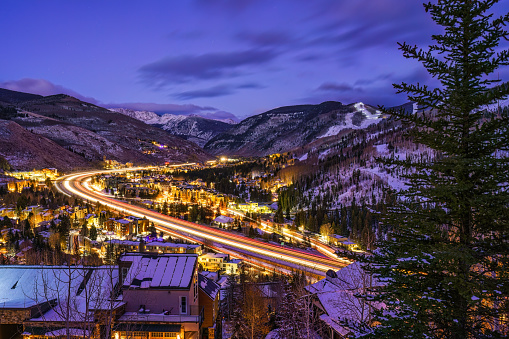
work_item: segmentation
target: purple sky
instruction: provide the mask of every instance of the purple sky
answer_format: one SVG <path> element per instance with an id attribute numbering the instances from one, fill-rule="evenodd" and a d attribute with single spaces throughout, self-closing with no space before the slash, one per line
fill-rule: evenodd
<path id="1" fill-rule="evenodd" d="M 153 110 L 158 112 L 214 114 L 227 116 L 227 112 L 244 117 L 281 106 L 334 100 L 346 103 L 361 101 L 372 104 L 396 105 L 406 101 L 405 95 L 396 95 L 391 83 L 403 81 L 429 83 L 430 79 L 419 63 L 404 59 L 397 47 L 397 42 L 406 42 L 423 46 L 430 43 L 430 34 L 438 31 L 418 0 L 230 0 L 138 1 L 116 0 L 50 1 L 2 0 L 2 52 L 0 56 L 0 87 L 45 95 L 67 93 L 88 101 L 110 107 L 124 107 Z M 494 7 L 497 14 L 509 11 L 508 0 Z"/>

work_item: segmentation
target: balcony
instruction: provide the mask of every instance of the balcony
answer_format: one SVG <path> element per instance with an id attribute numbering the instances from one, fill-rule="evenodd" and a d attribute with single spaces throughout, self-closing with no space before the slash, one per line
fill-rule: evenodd
<path id="1" fill-rule="evenodd" d="M 201 326 L 204 316 L 204 308 L 197 305 L 192 305 L 188 307 L 188 314 L 176 314 L 168 313 L 170 314 L 160 313 L 132 312 L 126 312 L 119 318 L 119 322 L 142 322 L 149 323 L 153 322 L 180 323 L 196 323 Z"/>

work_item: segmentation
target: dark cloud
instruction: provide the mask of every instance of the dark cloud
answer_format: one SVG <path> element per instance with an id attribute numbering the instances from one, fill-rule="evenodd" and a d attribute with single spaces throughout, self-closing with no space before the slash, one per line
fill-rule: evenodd
<path id="1" fill-rule="evenodd" d="M 199 98 L 206 98 L 219 97 L 232 94 L 236 91 L 233 87 L 224 85 L 215 86 L 210 88 L 194 90 L 190 91 L 182 92 L 172 96 L 182 100 L 187 100 Z"/>
<path id="2" fill-rule="evenodd" d="M 295 39 L 285 32 L 267 31 L 269 32 L 242 32 L 237 34 L 236 37 L 239 41 L 246 43 L 256 48 L 281 47 L 295 43 Z"/>
<path id="3" fill-rule="evenodd" d="M 384 73 L 386 74 L 381 74 L 377 76 L 370 78 L 360 79 L 358 80 L 353 84 L 358 85 L 363 85 L 361 86 L 367 85 L 371 85 L 378 82 L 387 80 L 392 81 L 394 78 L 394 73 Z"/>
<path id="4" fill-rule="evenodd" d="M 44 79 L 23 78 L 23 79 L 11 81 L 0 82 L 0 88 L 3 88 L 15 91 L 41 95 L 44 96 L 59 94 L 66 94 L 74 97 L 80 100 L 90 103 L 95 104 L 100 104 L 97 100 L 91 97 L 87 97 L 80 94 L 70 89 L 60 85 L 56 85 Z"/>
<path id="5" fill-rule="evenodd" d="M 316 89 L 319 91 L 327 91 L 340 92 L 338 93 L 345 92 L 358 91 L 362 91 L 362 89 L 361 88 L 357 88 L 349 84 L 345 83 L 340 83 L 326 82 L 321 85 Z"/>
<path id="6" fill-rule="evenodd" d="M 244 83 L 246 84 L 234 85 L 221 85 L 215 86 L 208 88 L 182 92 L 172 95 L 174 97 L 183 100 L 187 100 L 199 98 L 206 98 L 219 97 L 229 95 L 236 93 L 240 89 L 258 89 L 263 87 L 255 83 Z"/>
<path id="7" fill-rule="evenodd" d="M 276 58 L 277 54 L 271 49 L 257 50 L 253 49 L 239 52 L 221 53 L 212 53 L 197 55 L 186 55 L 175 57 L 167 57 L 155 62 L 143 66 L 138 70 L 145 82 L 156 87 L 174 83 L 183 83 L 195 80 L 205 80 L 236 76 L 242 73 L 242 67 L 266 64 Z"/>

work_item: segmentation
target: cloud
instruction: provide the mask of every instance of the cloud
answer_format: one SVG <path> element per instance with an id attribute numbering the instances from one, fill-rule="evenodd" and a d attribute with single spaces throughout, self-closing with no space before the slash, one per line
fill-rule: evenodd
<path id="1" fill-rule="evenodd" d="M 220 85 L 209 88 L 183 92 L 173 95 L 175 97 L 182 100 L 187 100 L 199 98 L 205 98 L 218 97 L 232 94 L 236 91 L 230 86 Z"/>
<path id="2" fill-rule="evenodd" d="M 160 114 L 168 113 L 180 115 L 200 114 L 204 112 L 214 112 L 219 110 L 213 107 L 207 106 L 201 106 L 190 104 L 169 104 L 147 103 L 135 102 L 133 103 L 114 103 L 104 104 L 101 106 L 108 108 L 123 108 L 141 111 L 151 111 Z"/>
<path id="3" fill-rule="evenodd" d="M 143 111 L 151 111 L 160 114 L 169 113 L 179 115 L 189 115 L 193 114 L 214 119 L 230 119 L 238 121 L 237 117 L 231 113 L 223 111 L 211 106 L 200 106 L 192 104 L 169 104 L 147 103 L 111 103 L 105 104 L 93 98 L 84 96 L 68 88 L 54 84 L 44 79 L 37 79 L 25 78 L 20 80 L 0 82 L 0 88 L 45 96 L 59 94 L 67 94 L 86 102 L 92 103 L 105 108 L 124 108 Z M 259 85 L 247 83 L 236 87 L 241 88 L 250 88 L 250 86 L 257 86 Z"/>
<path id="4" fill-rule="evenodd" d="M 339 83 L 341 84 L 330 82 L 325 82 L 316 89 L 319 91 L 326 91 L 341 92 L 345 92 L 358 91 L 362 92 L 362 88 L 355 87 L 346 83 Z"/>
<path id="5" fill-rule="evenodd" d="M 181 115 L 195 115 L 211 119 L 231 119 L 238 122 L 240 120 L 232 113 L 220 110 L 216 108 L 208 106 L 201 106 L 190 104 L 186 104 L 182 105 L 178 104 L 168 104 L 146 103 L 139 103 L 116 103 L 104 104 L 101 106 L 108 108 L 124 108 L 139 111 L 149 111 L 154 112 L 160 115 L 170 113 L 168 114 Z"/>
<path id="6" fill-rule="evenodd" d="M 229 112 L 221 111 L 215 111 L 217 112 L 205 113 L 196 114 L 198 115 L 205 118 L 218 120 L 219 119 L 230 119 L 236 122 L 239 122 L 240 120 L 238 117 L 233 114 Z"/>
<path id="7" fill-rule="evenodd" d="M 256 48 L 279 47 L 286 45 L 292 44 L 296 41 L 288 33 L 284 32 L 271 31 L 259 32 L 249 32 L 245 31 L 237 34 L 236 36 L 237 40 L 248 44 Z"/>
<path id="8" fill-rule="evenodd" d="M 387 80 L 392 81 L 394 78 L 394 73 L 384 73 L 386 74 L 381 74 L 377 76 L 370 78 L 360 79 L 356 81 L 355 80 L 355 85 L 371 85 L 380 81 L 384 81 Z"/>
<path id="9" fill-rule="evenodd" d="M 246 84 L 234 85 L 219 85 L 208 88 L 188 91 L 183 92 L 172 95 L 174 97 L 183 100 L 187 100 L 199 98 L 206 98 L 219 97 L 229 95 L 236 93 L 240 89 L 258 89 L 264 87 L 255 83 L 244 83 Z"/>
<path id="10" fill-rule="evenodd" d="M 66 94 L 74 97 L 80 100 L 94 104 L 99 104 L 99 101 L 91 97 L 86 97 L 68 88 L 64 87 L 60 85 L 56 85 L 44 79 L 22 78 L 24 79 L 0 82 L 0 87 L 11 90 L 16 91 L 40 95 L 45 96 L 59 94 Z"/>
<path id="11" fill-rule="evenodd" d="M 238 52 L 222 53 L 210 53 L 198 55 L 185 55 L 174 57 L 167 57 L 155 62 L 142 66 L 139 71 L 143 81 L 153 86 L 158 87 L 173 83 L 184 83 L 199 80 L 205 80 L 236 76 L 242 74 L 242 67 L 266 64 L 276 58 L 277 54 L 273 51 L 268 49 L 260 50 L 252 49 Z"/>

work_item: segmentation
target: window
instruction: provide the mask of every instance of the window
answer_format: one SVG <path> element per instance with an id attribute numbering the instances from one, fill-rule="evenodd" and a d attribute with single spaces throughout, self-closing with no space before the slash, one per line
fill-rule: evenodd
<path id="1" fill-rule="evenodd" d="M 152 332 L 151 335 L 152 338 L 162 338 L 164 335 L 164 333 L 160 332 Z"/>
<path id="2" fill-rule="evenodd" d="M 183 314 L 187 314 L 187 297 L 183 296 L 181 296 L 180 299 L 180 313 Z"/>

